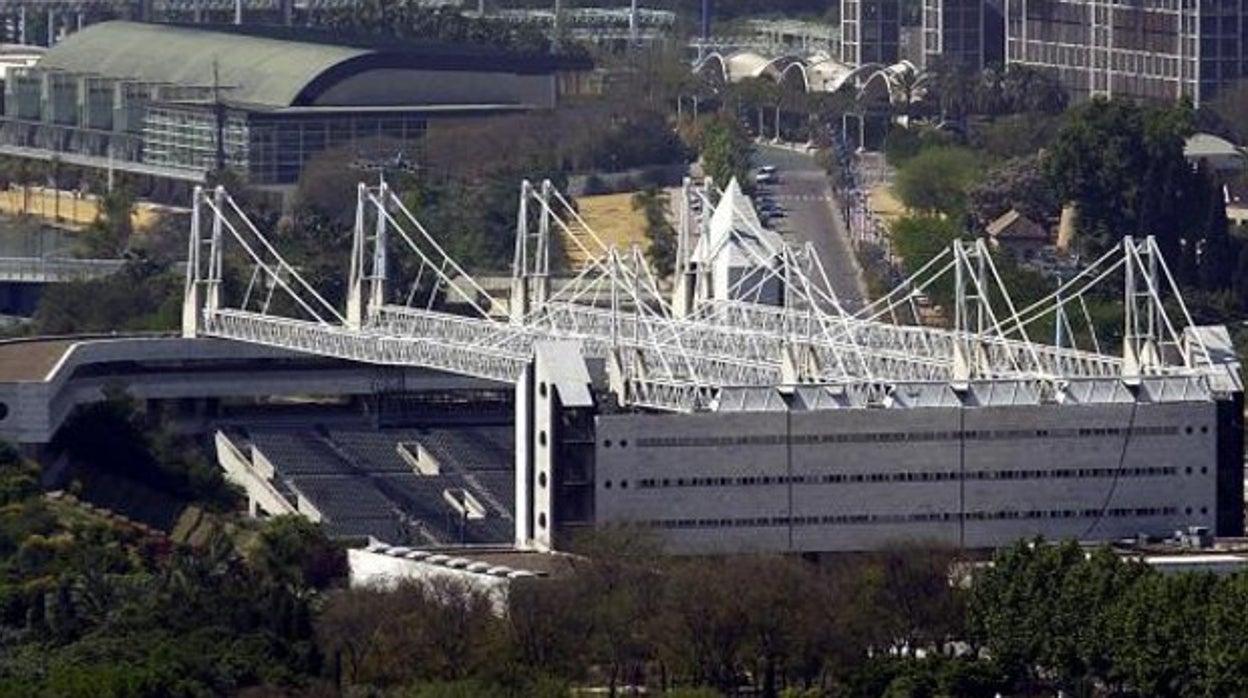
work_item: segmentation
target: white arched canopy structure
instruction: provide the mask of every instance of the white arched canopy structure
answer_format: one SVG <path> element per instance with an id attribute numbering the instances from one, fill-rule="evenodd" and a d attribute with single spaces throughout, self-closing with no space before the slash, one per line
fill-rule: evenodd
<path id="1" fill-rule="evenodd" d="M 712 52 L 694 64 L 694 73 L 733 83 L 748 79 L 766 77 L 779 83 L 799 85 L 806 92 L 837 92 L 849 86 L 857 90 L 856 97 L 868 96 L 872 92 L 895 102 L 923 94 L 916 87 L 921 87 L 923 82 L 920 72 L 911 61 L 903 61 L 890 65 L 868 63 L 855 67 L 845 64 L 823 52 L 819 52 L 806 56 L 781 55 L 770 58 L 754 51 L 745 50 L 727 54 Z"/>

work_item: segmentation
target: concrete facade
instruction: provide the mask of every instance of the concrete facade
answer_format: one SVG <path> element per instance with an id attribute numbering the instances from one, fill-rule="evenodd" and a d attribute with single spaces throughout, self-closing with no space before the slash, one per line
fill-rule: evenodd
<path id="1" fill-rule="evenodd" d="M 377 369 L 368 365 L 327 362 L 288 351 L 221 340 L 151 336 L 145 337 L 88 337 L 51 342 L 46 370 L 25 356 L 15 357 L 33 367 L 27 375 L 0 376 L 0 438 L 19 444 L 36 445 L 49 443 L 58 428 L 77 406 L 103 400 L 107 388 L 119 386 L 138 399 L 149 400 L 256 398 L 286 395 L 348 396 L 373 394 L 377 387 Z M 420 369 L 403 369 L 403 383 L 413 390 L 448 390 L 494 386 L 487 382 Z M 0 361 L 9 349 L 20 348 L 38 349 L 37 343 L 19 341 L 0 344 Z"/>
<path id="2" fill-rule="evenodd" d="M 1190 525 L 1214 527 L 1217 507 L 1217 414 L 1213 399 L 1185 401 L 1070 405 L 1011 405 L 805 410 L 674 415 L 598 415 L 596 426 L 595 504 L 598 521 L 636 523 L 653 528 L 673 552 L 816 552 L 868 550 L 899 542 L 924 540 L 971 548 L 991 548 L 1041 534 L 1047 538 L 1109 539 L 1146 533 L 1163 537 Z"/>

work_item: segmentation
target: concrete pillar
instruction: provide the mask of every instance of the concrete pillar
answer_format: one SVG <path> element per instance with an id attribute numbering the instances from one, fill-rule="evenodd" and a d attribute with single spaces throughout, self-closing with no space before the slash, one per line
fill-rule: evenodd
<path id="1" fill-rule="evenodd" d="M 533 527 L 532 503 L 533 459 L 532 449 L 533 381 L 533 367 L 531 363 L 524 370 L 516 383 L 514 404 L 515 416 L 515 465 L 514 542 L 517 548 L 528 549 L 534 536 Z"/>

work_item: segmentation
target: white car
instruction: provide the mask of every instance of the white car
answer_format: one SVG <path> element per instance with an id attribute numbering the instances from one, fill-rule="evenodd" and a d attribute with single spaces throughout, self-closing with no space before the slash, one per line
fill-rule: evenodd
<path id="1" fill-rule="evenodd" d="M 765 184 L 774 183 L 777 179 L 774 173 L 760 171 L 755 176 L 755 183 L 760 184 Z"/>

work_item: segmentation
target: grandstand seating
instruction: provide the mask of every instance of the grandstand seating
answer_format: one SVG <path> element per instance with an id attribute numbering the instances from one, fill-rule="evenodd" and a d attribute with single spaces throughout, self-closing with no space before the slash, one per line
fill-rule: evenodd
<path id="1" fill-rule="evenodd" d="M 348 474 L 352 472 L 351 468 L 315 438 L 315 434 L 309 430 L 295 430 L 257 429 L 248 431 L 252 444 L 286 476 L 297 474 Z"/>
<path id="2" fill-rule="evenodd" d="M 327 532 L 335 536 L 361 537 L 367 534 L 388 542 L 454 545 L 510 542 L 513 532 L 511 508 L 514 497 L 513 430 L 508 426 L 465 426 L 456 428 L 367 430 L 354 428 L 318 428 L 284 429 L 267 427 L 247 430 L 250 441 L 275 467 L 279 487 L 301 493 L 324 517 Z M 439 461 L 442 469 L 438 475 L 423 475 L 414 471 L 396 450 L 399 443 L 420 444 Z M 444 499 L 445 491 L 463 488 L 484 505 L 488 514 L 482 519 L 461 520 Z"/>

